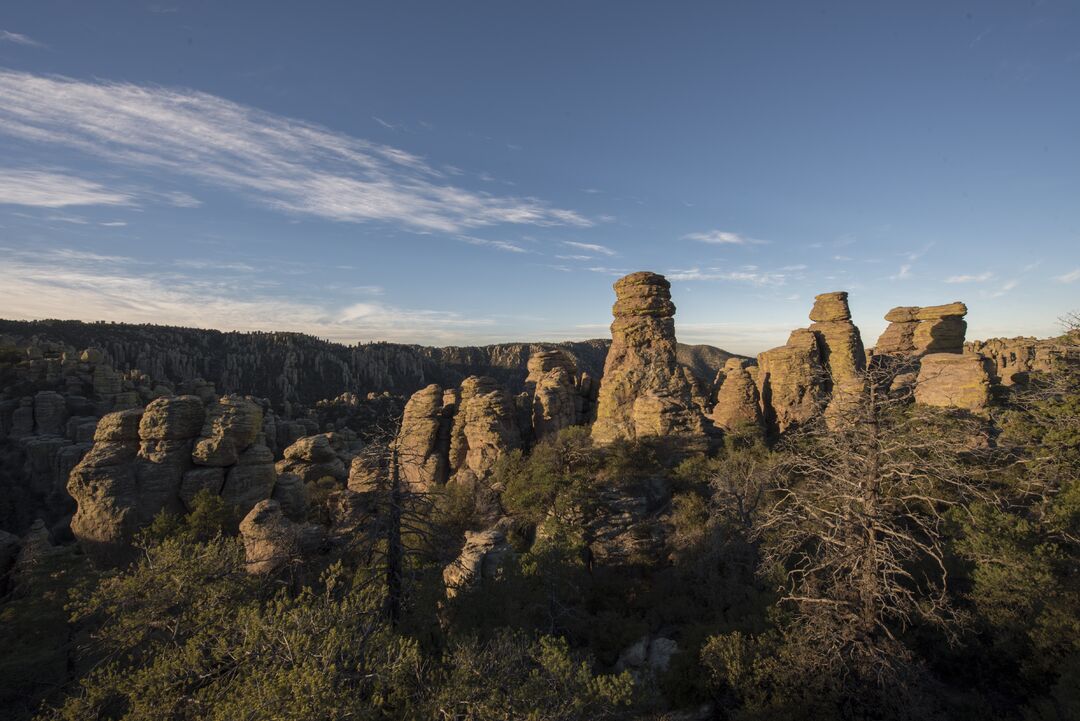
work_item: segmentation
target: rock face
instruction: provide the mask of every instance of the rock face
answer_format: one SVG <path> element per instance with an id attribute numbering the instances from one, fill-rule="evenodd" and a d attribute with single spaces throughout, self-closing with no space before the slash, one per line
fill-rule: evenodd
<path id="1" fill-rule="evenodd" d="M 449 456 L 452 420 L 455 407 L 453 397 L 448 397 L 440 385 L 432 384 L 414 394 L 406 404 L 396 442 L 402 479 L 411 486 L 419 490 L 426 490 L 432 486 L 445 484 L 449 476 Z"/>
<path id="2" fill-rule="evenodd" d="M 732 358 L 727 361 L 723 373 L 723 377 L 711 417 L 716 426 L 728 431 L 751 428 L 760 430 L 762 425 L 762 414 L 758 389 L 743 360 L 736 358 Z"/>
<path id="3" fill-rule="evenodd" d="M 689 375 L 677 362 L 673 317 L 676 309 L 670 298 L 670 285 L 664 277 L 651 272 L 639 272 L 623 277 L 614 284 L 617 300 L 613 307 L 612 342 L 606 359 L 592 434 L 594 441 L 603 444 L 619 439 L 704 435 L 703 419 L 694 403 Z"/>
<path id="4" fill-rule="evenodd" d="M 825 369 L 815 334 L 808 329 L 795 329 L 785 345 L 762 353 L 758 357 L 758 383 L 764 418 L 772 433 L 781 433 L 805 423 L 823 411 L 828 401 L 828 390 L 825 378 Z"/>
<path id="5" fill-rule="evenodd" d="M 967 312 L 967 308 L 961 301 L 943 305 L 920 307 L 914 306 L 892 308 L 885 317 L 890 323 L 874 347 L 874 356 L 903 357 L 918 356 L 930 353 L 959 353 L 963 351 L 966 323 L 963 319 Z"/>
<path id="6" fill-rule="evenodd" d="M 443 569 L 443 579 L 448 598 L 452 598 L 465 589 L 479 585 L 485 579 L 492 580 L 498 578 L 505 565 L 514 556 L 514 551 L 506 540 L 505 534 L 498 526 L 478 532 L 465 531 L 466 543 L 457 559 Z"/>
<path id="7" fill-rule="evenodd" d="M 923 356 L 914 393 L 916 402 L 923 405 L 960 408 L 976 412 L 986 411 L 991 399 L 990 391 L 991 387 L 990 365 L 983 356 L 975 354 L 938 353 Z"/>
<path id="8" fill-rule="evenodd" d="M 466 379 L 461 385 L 459 406 L 452 426 L 449 454 L 449 466 L 451 474 L 456 481 L 466 482 L 486 476 L 501 455 L 521 445 L 521 436 L 517 420 L 517 411 L 513 398 L 491 378 L 474 376 Z"/>

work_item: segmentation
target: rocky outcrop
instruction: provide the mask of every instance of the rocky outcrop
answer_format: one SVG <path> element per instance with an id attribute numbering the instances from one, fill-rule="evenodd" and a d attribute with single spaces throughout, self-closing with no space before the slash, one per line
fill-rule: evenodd
<path id="1" fill-rule="evenodd" d="M 240 454 L 256 441 L 262 429 L 263 418 L 260 406 L 250 399 L 234 395 L 227 395 L 222 397 L 207 409 L 201 434 L 192 453 L 192 457 L 197 465 L 223 467 L 234 465 L 238 462 Z"/>
<path id="2" fill-rule="evenodd" d="M 678 644 L 672 639 L 660 636 L 654 637 L 647 634 L 620 654 L 615 666 L 615 672 L 629 671 L 635 678 L 640 680 L 644 674 L 662 674 L 668 670 L 672 658 L 679 650 Z"/>
<path id="3" fill-rule="evenodd" d="M 823 411 L 829 399 L 824 366 L 815 334 L 808 329 L 795 329 L 785 345 L 765 352 L 758 356 L 757 378 L 765 422 L 772 433 L 783 433 L 812 419 Z"/>
<path id="4" fill-rule="evenodd" d="M 93 446 L 71 473 L 68 483 L 68 491 L 78 504 L 78 509 L 71 522 L 71 529 L 87 554 L 97 562 L 106 564 L 119 561 L 126 555 L 128 542 L 137 527 L 137 488 L 134 462 L 139 450 L 139 427 L 142 415 L 142 409 L 115 412 L 104 416 L 98 424 Z"/>
<path id="5" fill-rule="evenodd" d="M 584 422 L 590 413 L 592 404 L 590 396 L 591 382 L 586 390 L 583 386 L 590 380 L 579 375 L 573 358 L 563 351 L 557 350 L 533 354 L 528 363 L 529 374 L 526 380 L 526 389 L 531 395 L 531 410 L 529 422 L 531 426 L 533 440 L 538 442 L 555 435 L 564 428 Z"/>
<path id="6" fill-rule="evenodd" d="M 693 399 L 689 374 L 678 364 L 673 319 L 676 310 L 670 296 L 670 285 L 664 277 L 651 272 L 637 272 L 624 277 L 614 283 L 616 302 L 613 308 L 612 341 L 605 363 L 592 435 L 596 443 L 609 443 L 615 440 L 653 437 L 704 436 L 703 420 Z"/>
<path id="7" fill-rule="evenodd" d="M 292 474 L 298 476 L 304 484 L 328 477 L 344 484 L 348 477 L 348 467 L 352 460 L 352 456 L 346 447 L 344 439 L 337 433 L 325 433 L 302 438 L 284 450 L 284 458 L 276 464 L 277 474 Z"/>
<path id="8" fill-rule="evenodd" d="M 396 442 L 396 446 L 402 479 L 412 487 L 419 490 L 426 490 L 435 485 L 445 484 L 449 476 L 449 456 L 452 420 L 456 409 L 453 396 L 448 397 L 440 385 L 432 384 L 415 393 L 406 404 Z"/>
<path id="9" fill-rule="evenodd" d="M 963 351 L 966 323 L 963 319 L 967 312 L 967 307 L 961 301 L 943 305 L 920 307 L 915 306 L 893 308 L 884 316 L 889 323 L 873 350 L 875 356 L 902 357 L 919 356 L 930 353 L 959 353 Z"/>
<path id="10" fill-rule="evenodd" d="M 296 523 L 287 516 L 278 501 L 267 499 L 258 502 L 246 515 L 240 523 L 239 529 L 245 552 L 245 568 L 249 574 L 262 575 L 274 573 L 316 551 L 325 542 L 325 531 L 316 525 Z"/>
<path id="11" fill-rule="evenodd" d="M 521 435 L 517 420 L 517 411 L 513 398 L 491 378 L 474 376 L 466 379 L 461 386 L 458 407 L 452 426 L 449 453 L 449 468 L 454 481 L 466 483 L 484 478 L 503 454 L 521 446 Z"/>
<path id="12" fill-rule="evenodd" d="M 257 403 L 242 397 L 225 397 L 206 406 L 198 396 L 166 396 L 149 402 L 145 409 L 133 409 L 106 414 L 97 425 L 93 445 L 71 473 L 66 487 L 79 506 L 71 522 L 71 530 L 85 550 L 100 566 L 121 563 L 129 556 L 131 540 L 137 530 L 149 524 L 159 512 L 182 513 L 191 509 L 195 496 L 204 489 L 219 495 L 240 515 L 246 514 L 254 505 L 272 495 L 277 478 L 272 451 L 261 443 L 262 413 Z"/>
<path id="13" fill-rule="evenodd" d="M 813 322 L 809 329 L 815 336 L 818 345 L 821 361 L 827 373 L 827 389 L 829 401 L 825 409 L 825 419 L 831 422 L 837 421 L 857 405 L 865 389 L 865 363 L 866 355 L 858 328 L 851 321 L 847 292 L 840 291 L 817 295 L 809 317 Z"/>
<path id="14" fill-rule="evenodd" d="M 975 341 L 965 344 L 965 352 L 980 354 L 989 359 L 991 374 L 994 382 L 1007 386 L 1025 382 L 1032 372 L 1048 372 L 1054 369 L 1056 364 L 1068 357 L 1076 358 L 1080 353 L 1080 344 L 1064 342 L 1060 339 L 1038 339 L 1030 337 L 1018 337 L 1016 338 L 996 338 L 983 341 Z"/>
<path id="15" fill-rule="evenodd" d="M 760 430 L 762 426 L 762 416 L 759 391 L 743 360 L 738 358 L 731 358 L 727 362 L 722 373 L 721 384 L 710 416 L 716 426 L 728 431 L 752 429 Z"/>
<path id="16" fill-rule="evenodd" d="M 447 597 L 453 598 L 466 589 L 478 586 L 485 580 L 494 580 L 499 578 L 505 566 L 514 557 L 514 551 L 507 541 L 505 532 L 499 526 L 476 532 L 465 531 L 465 544 L 459 556 L 443 569 L 443 579 Z"/>
<path id="17" fill-rule="evenodd" d="M 989 406 L 991 399 L 991 385 L 990 364 L 982 355 L 973 354 L 938 353 L 923 356 L 914 393 L 916 403 L 930 406 L 959 408 L 983 413 Z"/>

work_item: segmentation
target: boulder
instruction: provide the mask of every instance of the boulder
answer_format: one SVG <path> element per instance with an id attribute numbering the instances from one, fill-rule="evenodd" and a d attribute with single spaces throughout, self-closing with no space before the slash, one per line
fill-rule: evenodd
<path id="1" fill-rule="evenodd" d="M 983 355 L 972 354 L 938 353 L 923 356 L 914 392 L 916 403 L 930 406 L 959 408 L 981 413 L 988 409 L 991 399 L 991 364 Z"/>
<path id="2" fill-rule="evenodd" d="M 676 309 L 670 298 L 670 284 L 663 276 L 648 272 L 637 272 L 619 279 L 614 285 L 617 300 L 613 308 L 612 341 L 605 363 L 604 373 L 600 386 L 592 435 L 597 443 L 605 444 L 621 438 L 688 436 L 703 436 L 704 430 L 703 419 L 693 401 L 691 385 L 677 362 L 673 317 Z"/>
<path id="3" fill-rule="evenodd" d="M 270 499 L 257 502 L 241 521 L 239 528 L 245 551 L 245 568 L 249 573 L 260 575 L 269 574 L 279 570 L 300 557 L 300 526 L 287 518 L 279 502 Z"/>
<path id="4" fill-rule="evenodd" d="M 504 531 L 496 526 L 483 531 L 465 531 L 465 544 L 459 556 L 443 569 L 443 579 L 448 599 L 452 598 L 465 589 L 479 585 L 484 580 L 493 580 L 499 577 L 505 566 L 514 556 L 514 551 L 507 541 Z"/>
<path id="5" fill-rule="evenodd" d="M 277 474 L 289 473 L 297 475 L 305 484 L 328 476 L 344 484 L 348 477 L 347 466 L 334 448 L 333 434 L 320 434 L 299 439 L 283 451 L 286 457 L 276 463 Z"/>
<path id="6" fill-rule="evenodd" d="M 203 425 L 205 416 L 203 403 L 198 397 L 191 395 L 186 396 L 162 397 L 152 401 L 146 406 L 139 427 L 139 436 L 144 440 L 183 440 L 192 439 L 198 436 Z"/>
<path id="7" fill-rule="evenodd" d="M 848 304 L 848 293 L 844 291 L 819 294 L 815 298 L 815 302 L 809 316 L 810 320 L 816 322 L 827 322 L 850 321 L 851 316 Z"/>
<path id="8" fill-rule="evenodd" d="M 226 466 L 235 464 L 243 451 L 256 440 L 262 428 L 262 408 L 252 400 L 236 395 L 225 395 L 207 407 L 201 434 L 192 455 L 195 464 L 210 466 Z"/>

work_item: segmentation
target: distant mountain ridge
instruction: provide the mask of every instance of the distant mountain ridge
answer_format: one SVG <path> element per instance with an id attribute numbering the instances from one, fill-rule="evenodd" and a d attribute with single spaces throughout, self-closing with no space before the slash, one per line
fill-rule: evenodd
<path id="1" fill-rule="evenodd" d="M 515 393 L 522 390 L 529 356 L 536 351 L 560 348 L 574 355 L 580 371 L 600 379 L 610 339 L 540 343 L 506 343 L 483 346 L 456 346 L 440 347 L 378 342 L 350 346 L 295 332 L 240 332 L 157 325 L 59 320 L 19 321 L 0 319 L 0 333 L 26 340 L 35 337 L 40 344 L 57 343 L 79 349 L 94 347 L 102 349 L 118 371 L 139 370 L 156 379 L 175 383 L 197 377 L 213 382 L 219 392 L 248 394 L 268 398 L 276 406 L 295 403 L 307 405 L 348 392 L 360 394 L 385 391 L 406 396 L 431 383 L 454 387 L 469 375 L 489 375 Z M 711 388 L 718 371 L 733 354 L 709 345 L 678 345 L 678 361 L 689 369 L 705 388 Z"/>

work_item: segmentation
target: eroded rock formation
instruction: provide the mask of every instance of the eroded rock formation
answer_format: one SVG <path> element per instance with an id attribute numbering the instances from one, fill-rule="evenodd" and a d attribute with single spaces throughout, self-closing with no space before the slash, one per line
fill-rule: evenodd
<path id="1" fill-rule="evenodd" d="M 614 285 L 617 300 L 613 307 L 612 342 L 605 363 L 592 435 L 596 443 L 609 443 L 617 439 L 682 436 L 702 436 L 704 432 L 703 420 L 693 397 L 689 374 L 677 363 L 674 321 L 675 307 L 671 300 L 669 283 L 663 276 L 648 272 L 637 272 L 619 279 Z"/>
<path id="2" fill-rule="evenodd" d="M 990 363 L 980 354 L 935 353 L 923 356 L 914 392 L 915 401 L 923 405 L 959 408 L 982 413 L 988 408 L 991 398 L 991 386 Z"/>
<path id="3" fill-rule="evenodd" d="M 744 359 L 730 358 L 723 369 L 722 378 L 715 405 L 712 410 L 711 417 L 716 426 L 728 431 L 751 429 L 761 430 L 762 424 L 762 413 L 759 392 L 754 380 L 746 368 Z"/>
<path id="4" fill-rule="evenodd" d="M 517 411 L 513 398 L 491 378 L 473 376 L 462 382 L 458 407 L 452 426 L 449 453 L 449 470 L 455 481 L 467 483 L 486 476 L 500 456 L 509 450 L 520 447 L 522 438 L 517 419 Z"/>
<path id="5" fill-rule="evenodd" d="M 505 565 L 514 556 L 514 551 L 507 541 L 505 532 L 497 526 L 483 531 L 465 531 L 465 544 L 459 556 L 443 569 L 443 580 L 448 598 L 452 598 L 465 589 L 477 586 L 484 580 L 493 580 L 498 578 Z"/>
<path id="6" fill-rule="evenodd" d="M 764 352 L 758 356 L 757 380 L 765 421 L 773 433 L 782 433 L 808 421 L 823 411 L 828 401 L 828 390 L 825 377 L 825 370 L 815 334 L 808 329 L 795 329 L 785 345 Z"/>

